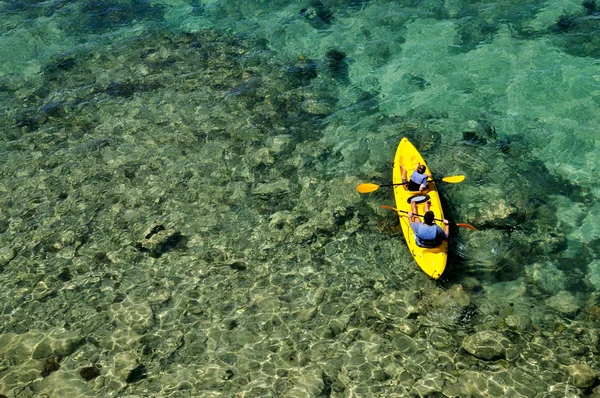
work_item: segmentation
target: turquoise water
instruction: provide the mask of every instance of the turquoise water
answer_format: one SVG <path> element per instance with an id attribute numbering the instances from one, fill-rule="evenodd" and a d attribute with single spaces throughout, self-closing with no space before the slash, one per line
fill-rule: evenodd
<path id="1" fill-rule="evenodd" d="M 592 1 L 403 2 L 375 1 L 288 2 L 180 1 L 11 1 L 0 2 L 0 329 L 0 397 L 194 397 L 198 396 L 367 397 L 417 396 L 440 397 L 568 397 L 600 395 L 598 375 L 600 263 L 598 140 L 600 92 L 600 5 Z M 393 152 L 404 135 L 419 148 L 436 176 L 466 175 L 462 184 L 438 184 L 449 220 L 475 225 L 480 230 L 452 229 L 448 267 L 439 281 L 428 280 L 406 249 L 396 215 L 379 207 L 395 203 L 386 187 L 362 197 L 355 189 L 360 182 L 390 183 Z"/>

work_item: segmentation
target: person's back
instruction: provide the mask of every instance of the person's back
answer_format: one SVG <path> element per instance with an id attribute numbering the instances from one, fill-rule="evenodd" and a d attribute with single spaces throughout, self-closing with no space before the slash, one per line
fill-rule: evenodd
<path id="1" fill-rule="evenodd" d="M 443 220 L 445 225 L 445 230 L 434 223 L 435 219 L 434 213 L 429 210 L 431 203 L 428 201 L 425 205 L 423 219 L 422 223 L 417 213 L 416 204 L 413 198 L 411 202 L 411 210 L 408 214 L 410 225 L 414 233 L 416 243 L 419 247 L 430 248 L 436 247 L 442 244 L 445 239 L 448 239 L 449 235 L 449 222 L 445 219 Z"/>
<path id="2" fill-rule="evenodd" d="M 417 224 L 412 228 L 415 233 L 415 239 L 418 246 L 422 247 L 431 248 L 436 247 L 442 244 L 443 240 L 447 238 L 445 233 L 437 224 L 430 225 L 423 223 L 413 223 L 410 225 Z"/>
<path id="3" fill-rule="evenodd" d="M 407 184 L 407 191 L 423 191 L 426 189 L 427 181 L 429 175 L 425 174 L 426 166 L 419 163 L 412 174 L 410 179 L 411 180 L 407 179 L 407 174 L 406 170 L 403 165 L 399 165 L 402 171 L 402 179 L 403 183 Z"/>

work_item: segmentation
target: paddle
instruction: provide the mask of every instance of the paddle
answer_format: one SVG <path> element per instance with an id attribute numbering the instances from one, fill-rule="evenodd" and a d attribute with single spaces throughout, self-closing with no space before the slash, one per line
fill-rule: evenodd
<path id="1" fill-rule="evenodd" d="M 407 183 L 389 184 L 380 185 L 372 183 L 363 183 L 358 185 L 357 189 L 359 193 L 369 193 L 377 190 L 381 187 L 388 187 L 404 185 L 409 184 Z M 454 176 L 450 176 L 439 179 L 429 180 L 427 181 L 433 181 L 438 182 L 440 181 L 448 183 L 460 183 L 465 179 L 465 175 L 458 175 Z"/>
<path id="2" fill-rule="evenodd" d="M 455 225 L 459 227 L 463 227 L 476 231 L 478 230 L 473 226 L 469 224 L 463 223 L 459 223 L 449 222 L 450 225 Z M 408 212 L 407 211 L 399 210 L 390 206 L 382 205 L 381 208 L 387 209 L 395 211 L 399 213 L 404 213 L 408 214 Z M 441 219 L 433 219 L 437 221 L 443 222 L 443 220 Z M 415 214 L 416 215 L 421 217 L 421 215 Z"/>

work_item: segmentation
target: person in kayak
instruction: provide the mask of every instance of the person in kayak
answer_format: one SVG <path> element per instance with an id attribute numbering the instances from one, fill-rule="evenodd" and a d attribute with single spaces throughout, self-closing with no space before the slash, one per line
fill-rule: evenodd
<path id="1" fill-rule="evenodd" d="M 407 172 L 405 168 L 401 163 L 400 167 L 402 172 L 402 182 L 407 185 L 408 191 L 424 191 L 426 188 L 427 180 L 431 175 L 425 174 L 426 166 L 419 163 L 418 162 L 417 166 L 411 176 L 410 180 L 407 179 Z"/>
<path id="2" fill-rule="evenodd" d="M 417 246 L 427 248 L 433 248 L 442 244 L 445 239 L 448 239 L 449 235 L 449 222 L 445 218 L 443 221 L 445 226 L 444 231 L 441 227 L 434 223 L 435 214 L 429 210 L 431 204 L 430 201 L 426 202 L 424 209 L 423 223 L 417 213 L 416 203 L 413 199 L 411 202 L 411 210 L 408 214 L 410 225 L 414 233 L 415 239 Z"/>

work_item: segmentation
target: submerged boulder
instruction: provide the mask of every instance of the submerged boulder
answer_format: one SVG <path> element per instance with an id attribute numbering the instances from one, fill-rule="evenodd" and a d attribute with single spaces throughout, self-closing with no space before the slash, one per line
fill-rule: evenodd
<path id="1" fill-rule="evenodd" d="M 586 389 L 594 386 L 597 381 L 597 375 L 589 365 L 585 364 L 575 364 L 567 366 L 565 374 L 568 378 L 568 382 L 574 386 L 578 388 Z"/>
<path id="2" fill-rule="evenodd" d="M 546 300 L 546 304 L 553 309 L 558 312 L 565 316 L 569 317 L 573 317 L 579 312 L 581 308 L 581 304 L 572 294 L 565 290 L 562 290 L 555 295 L 551 297 Z"/>
<path id="3" fill-rule="evenodd" d="M 138 245 L 138 250 L 145 252 L 149 252 L 152 257 L 157 258 L 168 251 L 184 247 L 188 239 L 179 232 L 173 229 L 164 227 L 162 224 L 158 223 L 154 224 L 145 231 L 143 240 Z"/>
<path id="4" fill-rule="evenodd" d="M 492 331 L 482 331 L 466 337 L 463 341 L 462 348 L 470 354 L 480 359 L 490 361 L 505 358 L 506 356 L 506 351 L 510 344 L 509 340 L 499 333 Z"/>

